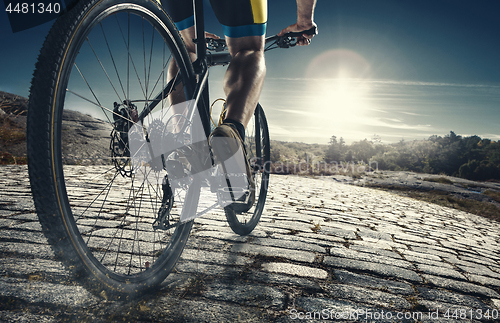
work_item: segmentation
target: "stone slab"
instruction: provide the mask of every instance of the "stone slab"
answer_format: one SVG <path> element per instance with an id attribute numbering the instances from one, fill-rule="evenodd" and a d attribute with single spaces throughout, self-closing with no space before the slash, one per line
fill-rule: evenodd
<path id="1" fill-rule="evenodd" d="M 447 289 L 456 290 L 464 293 L 469 294 L 481 295 L 489 297 L 500 298 L 500 295 L 495 291 L 489 288 L 467 282 L 460 281 L 428 275 L 424 274 L 423 277 L 430 283 L 438 287 Z"/>
<path id="2" fill-rule="evenodd" d="M 261 255 L 271 257 L 280 257 L 296 261 L 312 263 L 316 257 L 314 253 L 303 251 L 298 251 L 289 249 L 256 245 L 252 244 L 236 244 L 231 247 L 231 252 L 237 253 L 241 253 L 251 255 Z"/>
<path id="3" fill-rule="evenodd" d="M 338 281 L 343 284 L 355 285 L 357 286 L 375 288 L 384 291 L 390 292 L 394 294 L 401 295 L 411 295 L 416 294 L 412 286 L 412 285 L 405 283 L 373 277 L 371 276 L 358 274 L 343 270 L 333 270 L 333 274 Z"/>
<path id="4" fill-rule="evenodd" d="M 262 264 L 262 269 L 266 271 L 277 273 L 287 274 L 292 275 L 303 277 L 315 278 L 320 279 L 326 279 L 328 276 L 328 272 L 322 269 L 305 266 L 286 263 L 270 262 L 272 263 L 266 263 Z"/>
<path id="5" fill-rule="evenodd" d="M 422 282 L 422 279 L 416 272 L 402 268 L 385 264 L 375 263 L 344 258 L 330 257 L 325 257 L 323 262 L 327 265 L 340 268 L 351 269 L 359 271 L 365 271 L 376 274 L 383 277 L 391 277 L 400 279 L 412 282 Z"/>

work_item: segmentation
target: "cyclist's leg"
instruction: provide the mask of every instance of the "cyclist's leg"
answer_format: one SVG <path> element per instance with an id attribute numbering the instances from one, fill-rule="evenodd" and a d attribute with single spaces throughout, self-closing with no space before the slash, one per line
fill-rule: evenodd
<path id="1" fill-rule="evenodd" d="M 267 17 L 267 0 L 211 0 L 211 4 L 215 14 L 222 25 L 229 51 L 232 57 L 224 79 L 224 90 L 227 97 L 227 112 L 224 124 L 214 130 L 211 135 L 211 144 L 217 159 L 222 156 L 223 169 L 226 174 L 228 186 L 232 192 L 245 192 L 243 196 L 244 202 L 235 196 L 231 199 L 236 202 L 228 206 L 237 212 L 247 212 L 253 204 L 255 199 L 255 184 L 247 157 L 243 146 L 243 156 L 239 156 L 236 150 L 240 151 L 241 143 L 236 144 L 232 143 L 233 139 L 244 140 L 245 136 L 245 130 L 256 108 L 262 88 L 266 71 L 264 56 L 265 32 Z M 244 160 L 244 167 L 229 164 L 223 159 L 225 149 L 229 149 L 237 160 L 239 158 Z M 233 182 L 240 178 L 242 167 L 248 181 L 247 185 Z M 230 139 L 216 139 L 218 138 L 232 138 Z M 227 172 L 230 167 L 233 171 Z M 239 137 L 235 132 L 239 132 Z"/>
<path id="2" fill-rule="evenodd" d="M 239 122 L 246 127 L 253 114 L 258 102 L 264 81 L 266 70 L 264 55 L 265 36 L 247 36 L 246 37 L 232 38 L 226 37 L 227 44 L 232 58 L 224 78 L 224 90 L 227 97 L 227 113 L 226 118 Z"/>
<path id="3" fill-rule="evenodd" d="M 266 70 L 264 56 L 265 32 L 267 20 L 267 0 L 211 0 L 211 5 L 218 20 L 223 26 L 225 36 L 232 59 L 225 76 L 224 83 L 224 90 L 227 96 L 227 104 L 228 110 L 226 118 L 240 123 L 246 127 L 256 107 L 262 88 Z"/>
<path id="4" fill-rule="evenodd" d="M 193 41 L 195 37 L 195 33 L 193 9 L 193 0 L 185 0 L 181 1 L 177 0 L 163 0 L 162 3 L 166 11 L 173 20 L 183 39 L 189 54 L 192 60 L 195 60 L 196 56 L 195 51 L 195 45 Z M 174 105 L 186 101 L 182 87 L 177 87 L 176 91 L 178 95 L 171 96 L 170 104 Z M 167 74 L 167 79 L 170 80 L 176 77 L 178 70 L 177 66 L 173 60 L 170 63 Z M 182 113 L 179 111 L 174 111 L 174 113 Z"/>
<path id="5" fill-rule="evenodd" d="M 264 47 L 264 36 L 248 36 L 236 38 L 226 38 L 232 59 L 226 72 L 224 80 L 224 90 L 227 96 L 227 112 L 224 124 L 218 127 L 212 132 L 210 142 L 215 156 L 221 163 L 227 178 L 228 187 L 231 193 L 231 199 L 227 198 L 227 202 L 235 201 L 227 207 L 238 213 L 249 211 L 255 200 L 255 184 L 247 154 L 245 148 L 241 149 L 244 131 L 256 108 L 265 76 Z M 247 180 L 241 181 L 241 172 L 246 175 Z M 235 129 L 240 135 L 235 134 Z"/>
<path id="6" fill-rule="evenodd" d="M 193 41 L 195 37 L 195 30 L 194 26 L 190 27 L 179 31 L 183 39 L 187 49 L 192 61 L 196 60 L 196 54 L 195 45 Z M 175 88 L 176 95 L 171 96 L 170 104 L 174 105 L 185 101 L 186 99 L 184 95 L 184 91 L 182 87 Z M 178 72 L 178 68 L 174 60 L 172 60 L 169 65 L 167 75 L 167 80 L 171 80 L 175 78 Z M 174 112 L 180 113 L 178 110 Z"/>

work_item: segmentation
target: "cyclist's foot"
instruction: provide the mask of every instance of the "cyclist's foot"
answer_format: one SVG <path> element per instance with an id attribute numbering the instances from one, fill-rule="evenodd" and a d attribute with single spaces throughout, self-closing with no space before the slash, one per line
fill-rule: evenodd
<path id="1" fill-rule="evenodd" d="M 209 142 L 217 161 L 222 166 L 227 184 L 227 188 L 222 188 L 222 198 L 227 206 L 238 213 L 247 212 L 252 206 L 255 200 L 255 185 L 247 155 L 245 146 L 235 126 L 229 123 L 224 123 L 215 129 L 211 134 L 209 138 Z"/>

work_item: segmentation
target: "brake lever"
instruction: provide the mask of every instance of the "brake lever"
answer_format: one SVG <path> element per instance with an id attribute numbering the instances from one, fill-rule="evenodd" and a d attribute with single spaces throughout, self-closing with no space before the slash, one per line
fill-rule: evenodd
<path id="1" fill-rule="evenodd" d="M 282 38 L 277 40 L 276 43 L 279 48 L 286 48 L 293 47 L 295 46 L 297 42 L 297 38 L 295 38 L 287 36 L 282 36 Z"/>

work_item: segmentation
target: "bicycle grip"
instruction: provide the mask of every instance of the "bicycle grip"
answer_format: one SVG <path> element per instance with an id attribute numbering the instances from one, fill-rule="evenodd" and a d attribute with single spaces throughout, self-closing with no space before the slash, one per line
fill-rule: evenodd
<path id="1" fill-rule="evenodd" d="M 303 35 L 304 34 L 310 35 L 314 35 L 317 34 L 317 28 L 318 27 L 314 26 L 313 27 L 307 30 L 299 32 L 292 32 L 284 34 L 283 37 L 299 37 Z"/>

